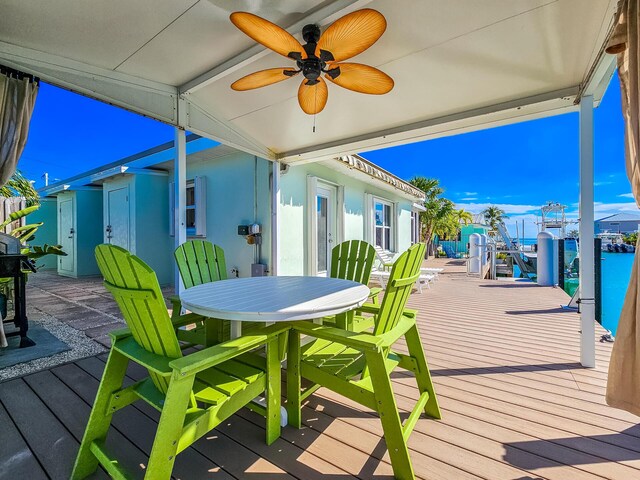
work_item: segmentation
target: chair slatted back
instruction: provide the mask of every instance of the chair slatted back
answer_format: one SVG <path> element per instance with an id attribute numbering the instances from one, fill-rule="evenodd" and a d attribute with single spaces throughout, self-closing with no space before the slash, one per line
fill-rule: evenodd
<path id="1" fill-rule="evenodd" d="M 177 358 L 182 356 L 179 344 L 161 292 L 155 272 L 144 262 L 121 247 L 104 244 L 96 247 L 95 252 L 97 262 L 105 281 L 105 286 L 113 295 L 130 330 L 135 341 L 143 348 L 149 352 L 171 358 Z M 166 393 L 169 380 L 149 372 L 154 383 L 161 392 Z"/>
<path id="2" fill-rule="evenodd" d="M 400 319 L 406 306 L 409 296 L 416 281 L 420 275 L 420 268 L 424 258 L 425 248 L 425 244 L 418 243 L 412 246 L 406 251 L 394 262 L 377 318 L 374 330 L 374 335 L 384 334 L 395 327 Z"/>
<path id="3" fill-rule="evenodd" d="M 174 253 L 178 268 L 185 287 L 188 288 L 206 283 L 227 279 L 226 263 L 223 249 L 222 248 L 207 241 L 201 240 L 189 240 L 178 247 Z"/>
<path id="4" fill-rule="evenodd" d="M 332 253 L 330 277 L 354 281 L 368 285 L 373 264 L 375 257 L 375 251 L 373 246 L 366 242 L 359 240 L 352 240 L 343 242 L 332 249 Z"/>

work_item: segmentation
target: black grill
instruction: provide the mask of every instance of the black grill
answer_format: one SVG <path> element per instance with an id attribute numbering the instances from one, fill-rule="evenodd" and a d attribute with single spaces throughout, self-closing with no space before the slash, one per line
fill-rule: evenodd
<path id="1" fill-rule="evenodd" d="M 21 245 L 18 239 L 9 235 L 0 232 L 0 278 L 14 278 L 13 300 L 14 310 L 14 318 L 3 320 L 4 324 L 12 323 L 17 330 L 5 332 L 6 337 L 20 335 L 20 348 L 28 347 L 36 344 L 27 337 L 28 327 L 28 320 L 26 312 L 26 270 L 36 271 L 26 255 L 20 254 Z"/>

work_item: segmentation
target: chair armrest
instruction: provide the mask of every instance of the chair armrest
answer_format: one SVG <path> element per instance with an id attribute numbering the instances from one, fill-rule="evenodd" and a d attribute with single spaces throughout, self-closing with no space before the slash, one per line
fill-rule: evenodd
<path id="1" fill-rule="evenodd" d="M 266 343 L 270 340 L 289 330 L 291 326 L 287 323 L 276 323 L 276 324 L 261 328 L 252 329 L 250 334 L 215 345 L 178 359 L 173 359 L 169 364 L 175 373 L 182 376 L 195 374 L 247 352 Z"/>
<path id="2" fill-rule="evenodd" d="M 293 329 L 303 334 L 311 336 L 320 339 L 329 340 L 362 351 L 378 351 L 382 344 L 382 339 L 366 332 L 360 333 L 316 324 L 306 321 L 297 321 L 290 324 Z"/>
<path id="3" fill-rule="evenodd" d="M 169 376 L 173 373 L 170 364 L 172 358 L 159 355 L 150 352 L 146 350 L 137 343 L 130 334 L 126 337 L 117 339 L 112 335 L 113 344 L 112 348 L 140 365 L 161 376 Z"/>
<path id="4" fill-rule="evenodd" d="M 109 337 L 111 338 L 112 344 L 115 344 L 115 342 L 124 338 L 133 336 L 132 335 L 130 330 L 127 326 L 123 328 L 114 330 L 108 332 Z"/>
<path id="5" fill-rule="evenodd" d="M 381 305 L 377 304 L 364 304 L 356 309 L 360 312 L 368 313 L 373 314 L 378 314 L 380 309 Z M 416 318 L 418 311 L 414 309 L 404 309 L 403 316 L 410 318 Z"/>
<path id="6" fill-rule="evenodd" d="M 181 302 L 179 295 L 174 294 L 166 298 L 171 302 L 172 306 L 172 316 L 171 314 L 172 321 L 177 320 L 180 315 L 182 309 Z"/>
<path id="7" fill-rule="evenodd" d="M 179 317 L 172 318 L 172 323 L 174 327 L 180 327 L 186 325 L 192 324 L 201 321 L 205 318 L 201 315 L 193 313 L 182 315 L 177 316 Z"/>
<path id="8" fill-rule="evenodd" d="M 382 348 L 388 348 L 392 346 L 401 337 L 410 329 L 415 326 L 415 318 L 411 318 L 404 316 L 402 316 L 395 327 L 389 331 L 376 337 L 380 339 Z"/>

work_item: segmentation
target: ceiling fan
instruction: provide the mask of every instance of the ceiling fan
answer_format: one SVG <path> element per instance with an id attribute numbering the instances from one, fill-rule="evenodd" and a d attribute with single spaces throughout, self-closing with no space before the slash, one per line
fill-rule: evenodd
<path id="1" fill-rule="evenodd" d="M 230 87 L 238 92 L 262 87 L 282 81 L 301 73 L 304 77 L 298 91 L 299 105 L 305 113 L 312 115 L 321 112 L 326 104 L 328 96 L 328 88 L 324 79 L 342 87 L 356 92 L 381 95 L 389 92 L 394 86 L 393 79 L 379 69 L 363 64 L 341 62 L 363 52 L 377 41 L 386 29 L 386 20 L 382 14 L 373 9 L 362 9 L 346 15 L 332 24 L 322 34 L 318 25 L 312 24 L 306 25 L 301 32 L 306 45 L 303 45 L 287 31 L 267 20 L 247 12 L 233 12 L 230 17 L 233 24 L 252 39 L 270 49 L 296 62 L 296 68 L 288 67 L 272 68 L 250 74 L 234 82 Z"/>

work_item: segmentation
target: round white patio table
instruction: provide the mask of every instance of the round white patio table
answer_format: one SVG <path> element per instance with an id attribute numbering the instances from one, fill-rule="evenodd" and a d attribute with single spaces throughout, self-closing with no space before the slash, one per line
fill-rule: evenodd
<path id="1" fill-rule="evenodd" d="M 237 338 L 242 335 L 242 321 L 271 323 L 281 321 L 306 320 L 316 320 L 326 316 L 340 314 L 361 306 L 367 299 L 370 293 L 369 288 L 357 282 L 327 277 L 311 277 L 269 276 L 232 279 L 213 282 L 191 287 L 180 294 L 182 306 L 190 311 L 207 317 L 227 320 L 231 321 L 231 338 Z M 285 408 L 281 406 L 281 426 L 287 426 L 287 413 Z M 265 406 L 265 399 L 259 398 L 253 401 Z"/>
<path id="2" fill-rule="evenodd" d="M 370 293 L 368 287 L 356 282 L 328 277 L 292 276 L 267 276 L 222 280 L 191 287 L 180 294 L 181 302 L 184 308 L 203 316 L 231 321 L 231 338 L 238 338 L 241 334 L 243 321 L 271 323 L 281 321 L 304 320 L 312 320 L 349 311 L 361 306 L 367 299 Z"/>

